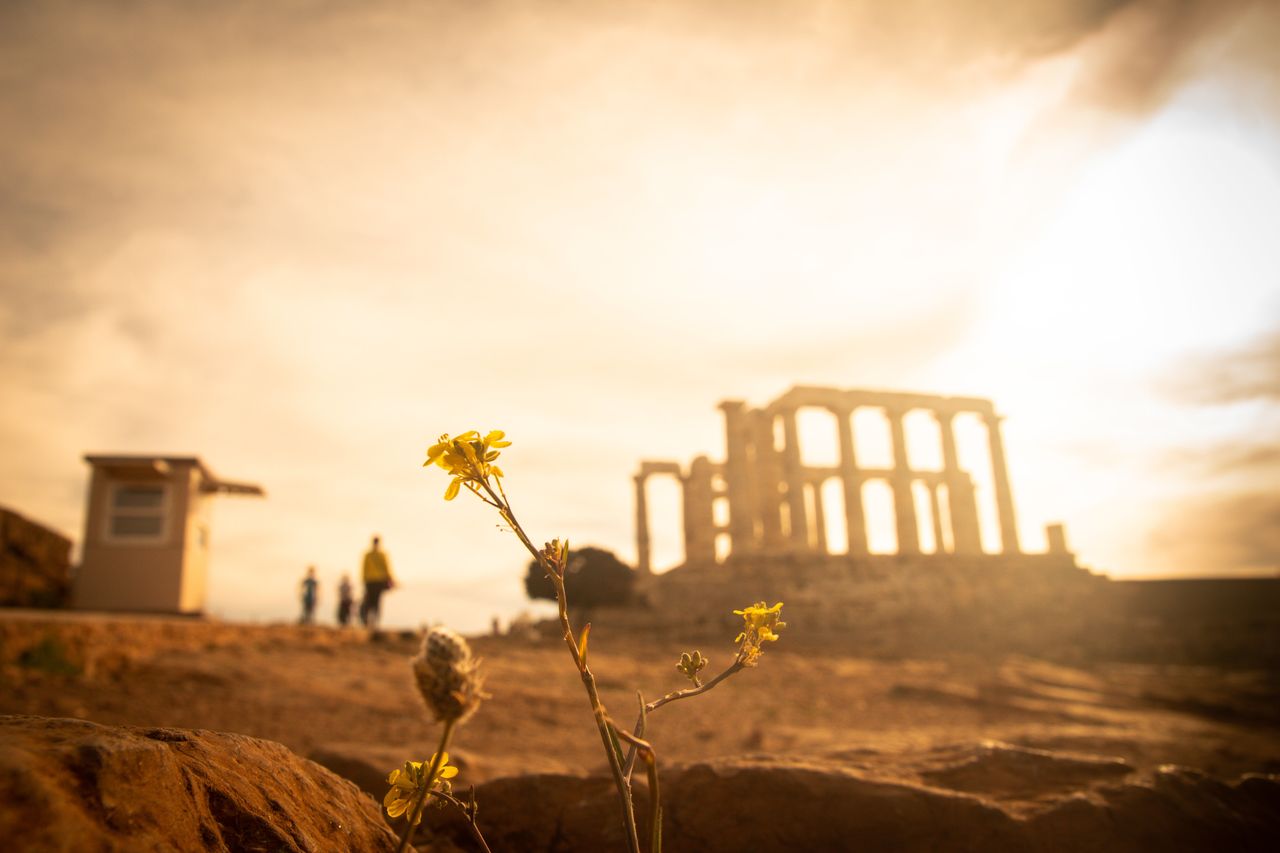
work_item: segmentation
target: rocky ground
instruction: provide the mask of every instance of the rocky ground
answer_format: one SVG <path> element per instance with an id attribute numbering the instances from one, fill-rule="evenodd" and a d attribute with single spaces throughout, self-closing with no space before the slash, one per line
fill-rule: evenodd
<path id="1" fill-rule="evenodd" d="M 843 803 L 898 803 L 903 816 L 947 813 L 947 831 L 1035 849 L 1078 849 L 1064 844 L 1047 847 L 1024 833 L 1030 820 L 1046 827 L 1078 808 L 1090 808 L 1099 833 L 1141 797 L 1166 796 L 1143 817 L 1189 810 L 1198 797 L 1228 809 L 1182 840 L 1209 843 L 1217 830 L 1244 846 L 1280 831 L 1280 781 L 1255 776 L 1280 773 L 1280 679 L 1274 671 L 1123 663 L 1062 664 L 1024 657 L 879 660 L 787 648 L 785 640 L 768 649 L 758 669 L 743 672 L 701 698 L 672 704 L 652 715 L 649 732 L 676 791 L 690 801 L 715 801 L 713 780 L 761 777 L 782 791 L 813 790 Z M 231 626 L 160 620 L 43 620 L 0 615 L 0 714 L 77 718 L 113 726 L 211 730 L 276 741 L 381 794 L 380 778 L 405 759 L 429 756 L 437 734 L 413 689 L 407 661 L 416 648 L 412 637 L 391 635 L 373 643 L 361 634 L 319 628 Z M 542 816 L 560 815 L 539 833 L 520 835 L 509 820 L 528 807 L 530 786 L 549 785 L 559 798 L 605 766 L 580 682 L 559 639 L 478 638 L 490 698 L 455 738 L 461 785 L 481 784 L 481 804 L 489 799 L 494 832 L 509 849 L 591 849 L 562 809 L 542 797 Z M 637 631 L 613 636 L 603 623 L 592 630 L 591 657 L 607 705 L 618 719 L 633 720 L 638 688 L 648 699 L 682 685 L 674 666 L 682 646 Z M 834 822 L 887 849 L 927 849 L 939 841 Z M 714 849 L 698 836 L 691 806 L 673 809 L 685 842 L 672 839 L 671 849 Z M 727 639 L 701 645 L 713 668 L 729 663 L 733 649 Z M 467 840 L 444 833 L 441 850 Z M 817 812 L 808 821 L 834 820 L 833 813 Z M 1253 829 L 1228 828 L 1238 817 Z M 573 802 L 591 800 L 584 788 Z M 810 845 L 834 843 L 816 835 Z"/>

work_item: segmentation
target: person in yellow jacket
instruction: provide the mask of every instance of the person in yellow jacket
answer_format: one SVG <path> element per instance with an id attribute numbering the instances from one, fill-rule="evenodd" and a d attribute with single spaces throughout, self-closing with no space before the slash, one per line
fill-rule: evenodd
<path id="1" fill-rule="evenodd" d="M 373 630 L 377 630 L 380 620 L 380 606 L 382 593 L 395 587 L 395 583 L 386 554 L 380 548 L 380 538 L 374 535 L 369 551 L 364 554 L 362 568 L 362 577 L 364 585 L 364 595 L 360 605 L 359 615 L 361 623 Z"/>

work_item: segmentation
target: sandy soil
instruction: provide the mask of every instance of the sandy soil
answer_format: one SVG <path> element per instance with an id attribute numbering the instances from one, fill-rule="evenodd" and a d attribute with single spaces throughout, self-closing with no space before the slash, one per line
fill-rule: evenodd
<path id="1" fill-rule="evenodd" d="M 768 649 L 758 669 L 743 672 L 705 696 L 671 705 L 652 715 L 649 732 L 665 761 L 678 762 L 749 752 L 797 755 L 842 753 L 884 773 L 926 751 L 990 740 L 1047 750 L 1123 758 L 1142 772 L 1168 763 L 1189 766 L 1225 779 L 1247 772 L 1280 772 L 1280 680 L 1275 672 L 1121 664 L 1066 666 L 1028 658 L 885 661 L 789 650 L 784 641 Z M 0 713 L 78 717 L 102 723 L 215 729 L 277 740 L 305 756 L 322 747 L 383 757 L 389 771 L 400 758 L 428 756 L 437 736 L 412 686 L 407 662 L 417 645 L 409 636 L 390 636 L 376 642 L 326 629 L 212 627 L 203 641 L 198 628 L 183 628 L 182 639 L 95 636 L 90 662 L 77 658 L 73 644 L 37 623 L 16 627 L 1 623 Z M 474 648 L 484 659 L 490 698 L 454 741 L 470 782 L 539 770 L 596 771 L 604 765 L 582 687 L 559 640 L 477 639 Z M 633 721 L 638 687 L 648 699 L 683 685 L 674 667 L 681 646 L 650 636 L 616 636 L 600 625 L 592 634 L 592 661 L 605 701 L 616 718 Z M 728 664 L 733 650 L 728 643 L 702 646 L 714 666 Z"/>

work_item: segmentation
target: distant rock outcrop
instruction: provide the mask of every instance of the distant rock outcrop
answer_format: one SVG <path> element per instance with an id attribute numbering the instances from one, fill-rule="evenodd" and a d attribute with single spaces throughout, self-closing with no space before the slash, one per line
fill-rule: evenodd
<path id="1" fill-rule="evenodd" d="M 382 819 L 378 805 L 352 784 L 276 743 L 243 736 L 200 730 L 104 726 L 80 720 L 6 715 L 0 718 L 0 835 L 6 851 L 283 851 L 294 853 L 329 851 L 392 851 L 397 841 Z"/>
<path id="2" fill-rule="evenodd" d="M 70 585 L 70 539 L 7 508 L 0 507 L 0 606 L 55 608 L 65 604 Z"/>
<path id="3" fill-rule="evenodd" d="M 888 770 L 846 755 L 814 759 L 745 758 L 719 760 L 670 769 L 662 776 L 665 823 L 664 850 L 737 853 L 747 850 L 1007 851 L 1011 853 L 1052 853 L 1072 851 L 1268 851 L 1280 848 L 1280 778 L 1250 775 L 1229 785 L 1184 768 L 1164 768 L 1149 777 L 1120 781 L 1132 773 L 1123 762 L 985 744 L 929 753 Z M 497 780 L 478 787 L 479 823 L 494 851 L 592 851 L 621 848 L 616 805 L 609 779 L 535 775 Z M 447 810 L 433 821 L 440 849 L 469 849 L 464 826 Z M 643 809 L 643 784 L 637 786 L 637 804 Z"/>

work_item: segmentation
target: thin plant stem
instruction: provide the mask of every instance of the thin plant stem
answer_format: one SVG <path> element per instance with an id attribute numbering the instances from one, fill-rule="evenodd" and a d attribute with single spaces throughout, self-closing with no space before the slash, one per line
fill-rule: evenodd
<path id="1" fill-rule="evenodd" d="M 494 492 L 486 479 L 479 480 L 490 498 L 500 504 L 499 509 L 505 520 L 524 546 L 547 572 L 556 588 L 559 616 L 563 637 L 586 689 L 623 812 L 623 821 L 630 853 L 641 853 L 628 776 L 624 774 L 622 757 L 614 746 L 616 735 L 611 727 L 605 707 L 599 696 L 595 679 L 576 641 L 569 617 L 563 576 L 551 564 L 548 558 L 534 546 L 516 518 L 508 500 Z"/>
<path id="2" fill-rule="evenodd" d="M 671 692 L 650 703 L 643 704 L 633 729 L 633 737 L 644 738 L 647 715 L 669 703 L 683 699 L 691 698 L 707 692 L 729 677 L 742 670 L 744 665 L 739 657 L 723 671 L 704 684 Z M 624 764 L 624 776 L 630 781 L 636 759 L 637 747 L 634 741 L 627 739 L 630 744 Z"/>
<path id="3" fill-rule="evenodd" d="M 404 853 L 416 829 L 418 819 L 424 806 L 427 795 L 439 771 L 454 728 L 457 723 L 456 719 L 445 719 L 439 745 L 431 759 L 424 786 L 413 806 L 407 814 L 407 825 L 398 845 L 396 853 Z"/>
<path id="4" fill-rule="evenodd" d="M 692 688 L 686 688 L 669 693 L 646 705 L 646 713 L 651 712 L 671 702 L 696 696 L 709 691 L 721 682 L 745 667 L 740 660 L 736 661 L 708 682 Z"/>
<path id="5" fill-rule="evenodd" d="M 473 808 L 452 795 L 439 790 L 430 790 L 428 796 L 442 799 L 452 804 L 463 813 L 474 838 L 485 853 L 492 853 L 477 824 Z"/>
<path id="6" fill-rule="evenodd" d="M 633 736 L 622 730 L 618 730 L 619 737 L 628 742 L 632 750 L 638 750 L 643 755 L 647 771 L 649 786 L 650 826 L 650 853 L 660 853 L 662 832 L 662 811 L 656 755 L 651 743 L 641 738 Z"/>

